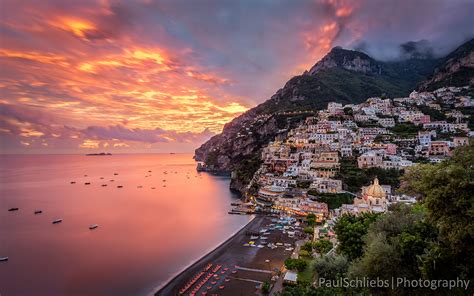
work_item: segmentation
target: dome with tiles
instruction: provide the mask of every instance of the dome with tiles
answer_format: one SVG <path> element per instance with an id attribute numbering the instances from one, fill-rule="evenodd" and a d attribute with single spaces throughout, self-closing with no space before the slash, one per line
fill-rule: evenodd
<path id="1" fill-rule="evenodd" d="M 386 197 L 386 193 L 384 189 L 379 184 L 378 178 L 375 178 L 373 184 L 368 187 L 365 192 L 366 195 L 369 196 L 376 198 L 384 198 Z"/>

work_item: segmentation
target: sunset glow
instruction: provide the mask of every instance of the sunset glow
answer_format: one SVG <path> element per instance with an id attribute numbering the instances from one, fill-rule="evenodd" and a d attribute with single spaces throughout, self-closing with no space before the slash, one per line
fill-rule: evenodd
<path id="1" fill-rule="evenodd" d="M 3 14 L 0 23 L 1 32 L 0 55 L 0 135 L 3 153 L 34 152 L 72 152 L 96 148 L 149 151 L 190 151 L 214 134 L 220 132 L 224 124 L 245 111 L 271 97 L 291 76 L 300 74 L 309 68 L 335 45 L 353 46 L 364 41 L 365 33 L 379 29 L 376 18 L 370 26 L 361 25 L 360 18 L 365 18 L 364 11 L 370 10 L 370 2 L 323 0 L 303 2 L 296 6 L 292 1 L 269 6 L 248 4 L 244 10 L 239 10 L 237 2 L 214 3 L 159 1 L 130 1 L 122 3 L 110 1 L 80 1 L 67 3 L 53 0 L 37 2 L 32 1 L 20 6 L 14 1 L 2 1 L 2 10 L 9 12 Z"/>

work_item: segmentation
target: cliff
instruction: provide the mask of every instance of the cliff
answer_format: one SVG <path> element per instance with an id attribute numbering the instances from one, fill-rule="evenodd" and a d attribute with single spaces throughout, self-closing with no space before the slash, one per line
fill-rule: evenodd
<path id="1" fill-rule="evenodd" d="M 432 91 L 438 88 L 446 86 L 457 86 L 474 85 L 474 40 L 473 38 L 459 47 L 443 59 L 434 72 L 428 79 L 420 84 L 418 88 L 421 91 Z"/>

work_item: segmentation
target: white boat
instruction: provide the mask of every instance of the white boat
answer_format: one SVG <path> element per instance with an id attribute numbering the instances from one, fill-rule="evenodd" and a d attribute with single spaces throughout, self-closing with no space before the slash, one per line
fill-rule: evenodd
<path id="1" fill-rule="evenodd" d="M 8 261 L 8 257 L 0 257 L 0 262 L 4 261 Z"/>
<path id="2" fill-rule="evenodd" d="M 57 224 L 62 222 L 64 220 L 62 219 L 56 219 L 52 221 L 53 224 Z"/>
<path id="3" fill-rule="evenodd" d="M 253 234 L 250 238 L 250 239 L 255 240 L 259 238 L 259 236 L 253 236 Z"/>
<path id="4" fill-rule="evenodd" d="M 94 224 L 88 227 L 90 228 L 88 229 L 92 230 L 97 228 L 100 226 L 98 224 Z"/>

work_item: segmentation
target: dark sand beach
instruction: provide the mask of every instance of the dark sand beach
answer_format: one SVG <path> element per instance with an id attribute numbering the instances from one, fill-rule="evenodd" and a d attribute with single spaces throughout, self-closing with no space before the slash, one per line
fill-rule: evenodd
<path id="1" fill-rule="evenodd" d="M 200 277 L 189 289 L 185 291 L 184 295 L 206 295 L 251 295 L 257 292 L 257 286 L 266 281 L 270 282 L 272 277 L 283 265 L 284 260 L 288 258 L 292 252 L 287 250 L 281 246 L 272 250 L 267 247 L 260 248 L 256 247 L 245 246 L 243 245 L 250 242 L 250 232 L 258 232 L 272 222 L 270 217 L 258 216 L 257 217 L 226 241 L 175 277 L 156 293 L 156 295 L 164 296 L 173 295 L 179 295 L 179 291 L 207 266 L 212 263 L 211 268 Z M 294 243 L 295 239 L 289 237 L 280 230 L 272 230 L 268 236 L 267 242 Z M 212 272 L 214 268 L 217 268 L 221 266 L 216 272 Z M 205 280 L 199 289 L 196 287 Z M 259 240 L 255 240 L 255 245 L 258 245 Z M 206 282 L 206 276 L 211 276 Z"/>

